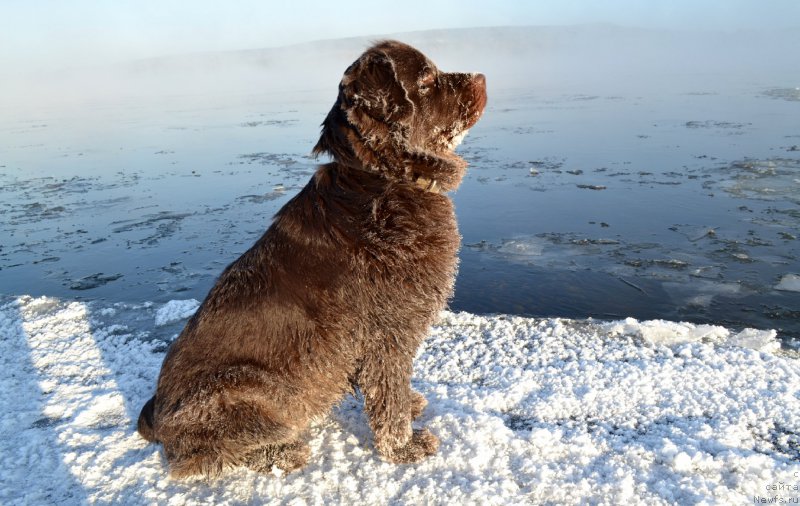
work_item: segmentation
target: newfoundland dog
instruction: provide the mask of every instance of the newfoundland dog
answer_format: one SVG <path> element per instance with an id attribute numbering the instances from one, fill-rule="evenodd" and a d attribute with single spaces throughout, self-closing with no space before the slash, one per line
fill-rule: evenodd
<path id="1" fill-rule="evenodd" d="M 146 440 L 162 443 L 172 477 L 196 475 L 215 476 L 229 467 L 244 466 L 267 474 L 275 466 L 287 473 L 305 465 L 311 452 L 303 437 L 310 420 L 325 415 L 345 394 L 361 391 L 378 454 L 393 463 L 413 463 L 437 452 L 438 439 L 426 429 L 412 429 L 412 421 L 422 413 L 427 399 L 411 388 L 412 363 L 416 350 L 452 293 L 460 241 L 453 205 L 446 193 L 458 187 L 467 165 L 453 150 L 482 114 L 487 99 L 483 74 L 442 72 L 418 50 L 397 41 L 383 41 L 369 48 L 344 72 L 335 104 L 324 121 L 314 153 L 331 155 L 333 162 L 320 166 L 306 186 L 277 213 L 271 226 L 251 248 L 225 269 L 198 310 L 166 353 L 154 396 L 143 406 L 137 429 Z"/>

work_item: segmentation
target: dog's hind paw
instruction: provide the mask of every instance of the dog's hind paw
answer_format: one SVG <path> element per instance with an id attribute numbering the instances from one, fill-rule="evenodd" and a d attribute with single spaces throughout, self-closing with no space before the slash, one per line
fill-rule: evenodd
<path id="1" fill-rule="evenodd" d="M 285 473 L 289 473 L 305 466 L 310 455 L 310 447 L 304 442 L 297 441 L 297 442 L 279 445 L 267 445 L 256 450 L 248 455 L 244 465 L 257 472 L 265 474 L 271 474 L 273 466 L 278 468 Z"/>

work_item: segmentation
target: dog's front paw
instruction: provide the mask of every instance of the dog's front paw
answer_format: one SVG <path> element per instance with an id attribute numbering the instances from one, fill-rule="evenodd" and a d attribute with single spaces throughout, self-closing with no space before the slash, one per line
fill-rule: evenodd
<path id="1" fill-rule="evenodd" d="M 387 460 L 394 463 L 400 463 L 404 464 L 417 462 L 428 456 L 435 454 L 437 452 L 440 440 L 427 429 L 414 429 L 410 440 L 404 445 L 393 449 L 384 455 Z"/>

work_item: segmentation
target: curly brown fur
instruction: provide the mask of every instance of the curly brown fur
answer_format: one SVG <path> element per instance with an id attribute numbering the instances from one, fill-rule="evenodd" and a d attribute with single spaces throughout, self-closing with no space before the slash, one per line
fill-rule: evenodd
<path id="1" fill-rule="evenodd" d="M 486 102 L 485 80 L 481 74 L 442 73 L 419 51 L 397 41 L 384 41 L 368 49 L 344 74 L 336 102 L 325 120 L 315 154 L 330 153 L 334 162 L 320 166 L 306 187 L 278 212 L 272 225 L 251 248 L 227 268 L 165 356 L 154 397 L 144 407 L 137 426 L 144 439 L 161 442 L 173 476 L 216 475 L 231 467 L 244 466 L 266 473 L 275 465 L 287 472 L 305 465 L 310 451 L 301 438 L 311 418 L 323 415 L 355 386 L 362 392 L 377 452 L 390 462 L 412 463 L 436 452 L 439 440 L 426 429 L 412 430 L 411 421 L 422 413 L 427 401 L 411 389 L 412 361 L 418 347 L 452 292 L 460 242 L 452 202 L 443 192 L 457 187 L 467 164 L 452 151 L 460 138 L 480 117 Z"/>

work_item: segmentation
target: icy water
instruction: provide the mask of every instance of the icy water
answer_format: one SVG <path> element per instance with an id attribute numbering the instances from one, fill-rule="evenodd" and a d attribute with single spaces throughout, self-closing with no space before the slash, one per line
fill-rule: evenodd
<path id="1" fill-rule="evenodd" d="M 485 115 L 458 150 L 471 164 L 463 185 L 453 194 L 463 238 L 461 265 L 451 309 L 470 312 L 613 319 L 630 316 L 777 329 L 785 344 L 796 344 L 800 336 L 800 92 L 790 80 L 764 75 L 734 82 L 723 78 L 684 79 L 681 86 L 596 86 L 586 81 L 563 86 L 492 86 L 492 74 L 488 74 L 490 102 Z M 307 157 L 318 136 L 318 126 L 335 98 L 335 81 L 292 90 L 216 93 L 212 96 L 176 95 L 150 100 L 87 101 L 72 109 L 42 109 L 0 116 L 0 293 L 134 301 L 203 298 L 222 269 L 262 235 L 272 216 L 310 178 L 317 162 Z"/>

